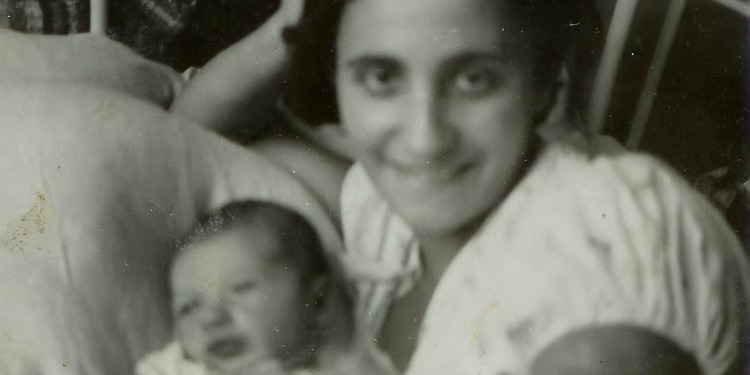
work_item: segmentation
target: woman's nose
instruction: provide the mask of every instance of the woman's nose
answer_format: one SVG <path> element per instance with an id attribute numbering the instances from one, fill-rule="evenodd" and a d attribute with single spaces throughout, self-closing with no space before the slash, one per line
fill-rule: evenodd
<path id="1" fill-rule="evenodd" d="M 428 90 L 413 95 L 405 109 L 406 114 L 401 134 L 407 155 L 419 160 L 421 159 L 429 161 L 440 157 L 449 152 L 455 143 L 456 131 L 446 119 L 444 115 L 445 110 L 438 95 Z"/>
<path id="2" fill-rule="evenodd" d="M 204 329 L 208 330 L 223 327 L 231 322 L 231 317 L 230 313 L 226 307 L 219 303 L 215 303 L 205 307 L 201 313 L 201 324 Z"/>

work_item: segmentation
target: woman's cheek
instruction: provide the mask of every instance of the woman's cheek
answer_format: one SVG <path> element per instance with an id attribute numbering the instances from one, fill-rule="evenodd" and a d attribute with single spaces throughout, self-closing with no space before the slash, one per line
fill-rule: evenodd
<path id="1" fill-rule="evenodd" d="M 388 106 L 378 102 L 379 101 L 356 93 L 346 99 L 341 99 L 342 117 L 343 125 L 349 137 L 361 147 L 367 146 L 387 132 L 393 122 L 390 118 L 391 111 Z"/>
<path id="2" fill-rule="evenodd" d="M 532 116 L 531 109 L 526 100 L 516 97 L 509 97 L 505 95 L 500 94 L 489 96 L 481 99 L 459 103 L 455 103 L 451 106 L 450 117 L 452 124 L 460 126 L 463 134 L 480 142 L 491 140 L 500 141 L 504 138 L 526 133 L 532 126 Z"/>

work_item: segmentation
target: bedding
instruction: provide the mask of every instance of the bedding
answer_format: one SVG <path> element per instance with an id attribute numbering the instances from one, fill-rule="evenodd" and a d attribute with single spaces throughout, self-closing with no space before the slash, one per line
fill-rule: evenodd
<path id="1" fill-rule="evenodd" d="M 167 264 L 179 238 L 198 216 L 231 200 L 252 198 L 273 201 L 297 209 L 315 225 L 328 251 L 340 251 L 341 244 L 335 228 L 313 196 L 284 171 L 251 150 L 244 149 L 138 99 L 114 92 L 66 84 L 4 84 L 0 84 L 4 99 L 0 101 L 0 283 L 0 374 L 131 374 L 137 359 L 170 341 L 169 307 L 165 280 Z"/>
<path id="2" fill-rule="evenodd" d="M 101 35 L 83 34 L 64 36 L 28 35 L 0 28 L 0 46 L 4 47 L 0 61 L 0 84 L 16 81 L 28 81 L 84 84 L 128 94 L 163 106 L 168 107 L 183 85 L 182 77 L 169 67 L 150 61 L 140 56 L 125 46 Z"/>

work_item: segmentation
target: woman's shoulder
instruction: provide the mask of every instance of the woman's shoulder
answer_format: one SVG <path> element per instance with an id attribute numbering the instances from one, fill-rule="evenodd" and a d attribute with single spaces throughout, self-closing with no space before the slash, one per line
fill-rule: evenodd
<path id="1" fill-rule="evenodd" d="M 564 142 L 550 142 L 537 164 L 538 170 L 531 172 L 536 175 L 528 178 L 528 187 L 519 186 L 526 204 L 537 208 L 551 204 L 555 208 L 544 213 L 553 217 L 569 217 L 575 215 L 574 224 L 580 228 L 603 230 L 625 229 L 638 227 L 642 231 L 631 232 L 642 238 L 645 234 L 661 231 L 658 235 L 674 241 L 685 241 L 688 237 L 703 238 L 702 242 L 714 240 L 729 248 L 739 247 L 736 237 L 721 214 L 705 197 L 692 187 L 684 177 L 670 165 L 657 157 L 645 153 L 629 151 L 620 147 L 600 146 L 609 142 L 595 139 L 584 144 L 572 144 Z"/>
<path id="2" fill-rule="evenodd" d="M 730 277 L 747 288 L 747 261 L 735 233 L 730 229 L 722 215 L 676 171 L 664 162 L 650 155 L 620 150 L 613 152 L 593 152 L 589 149 L 562 143 L 550 143 L 535 168 L 491 217 L 477 241 L 490 247 L 499 241 L 521 251 L 533 247 L 553 258 L 561 254 L 575 258 L 600 259 L 615 268 L 628 264 L 635 269 L 645 270 L 655 267 L 666 267 L 671 271 L 708 276 L 704 281 L 720 282 L 720 277 Z"/>
<path id="3" fill-rule="evenodd" d="M 665 162 L 654 156 L 645 153 L 629 151 L 620 146 L 609 137 L 599 137 L 580 142 L 562 141 L 548 142 L 535 169 L 539 169 L 530 183 L 537 186 L 548 186 L 558 198 L 578 198 L 579 203 L 595 203 L 597 198 L 615 199 L 623 194 L 652 195 L 661 203 L 679 204 L 689 206 L 698 206 L 703 210 L 708 203 L 689 184 L 681 175 Z M 541 192 L 550 190 L 537 189 Z"/>
<path id="4" fill-rule="evenodd" d="M 687 237 L 706 238 L 733 249 L 737 242 L 734 233 L 729 228 L 720 212 L 688 183 L 686 179 L 665 162 L 651 155 L 621 149 L 604 151 L 588 148 L 575 147 L 561 143 L 551 143 L 538 164 L 538 169 L 522 192 L 522 201 L 540 210 L 546 207 L 545 214 L 563 220 L 573 220 L 581 230 L 609 231 L 614 229 L 612 225 L 639 233 L 641 237 L 649 233 L 659 239 L 674 241 L 683 240 Z"/>

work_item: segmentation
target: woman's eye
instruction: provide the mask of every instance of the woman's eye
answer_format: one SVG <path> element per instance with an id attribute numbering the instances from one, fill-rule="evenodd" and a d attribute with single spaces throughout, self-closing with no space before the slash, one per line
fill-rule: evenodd
<path id="1" fill-rule="evenodd" d="M 255 281 L 250 280 L 246 280 L 235 284 L 232 287 L 232 291 L 235 293 L 245 293 L 254 290 L 257 284 Z"/>
<path id="2" fill-rule="evenodd" d="M 481 67 L 467 70 L 456 75 L 450 88 L 453 94 L 471 96 L 476 95 L 480 95 L 492 92 L 498 87 L 502 80 L 500 73 L 490 67 Z"/>
<path id="3" fill-rule="evenodd" d="M 400 79 L 400 75 L 396 69 L 388 66 L 368 66 L 358 68 L 354 74 L 355 82 L 364 88 L 365 91 L 374 96 L 386 96 L 397 92 L 401 83 Z"/>
<path id="4" fill-rule="evenodd" d="M 175 310 L 177 316 L 180 317 L 185 317 L 191 314 L 195 311 L 196 311 L 199 306 L 199 302 L 196 300 L 192 300 L 185 303 L 178 305 L 176 309 Z"/>

